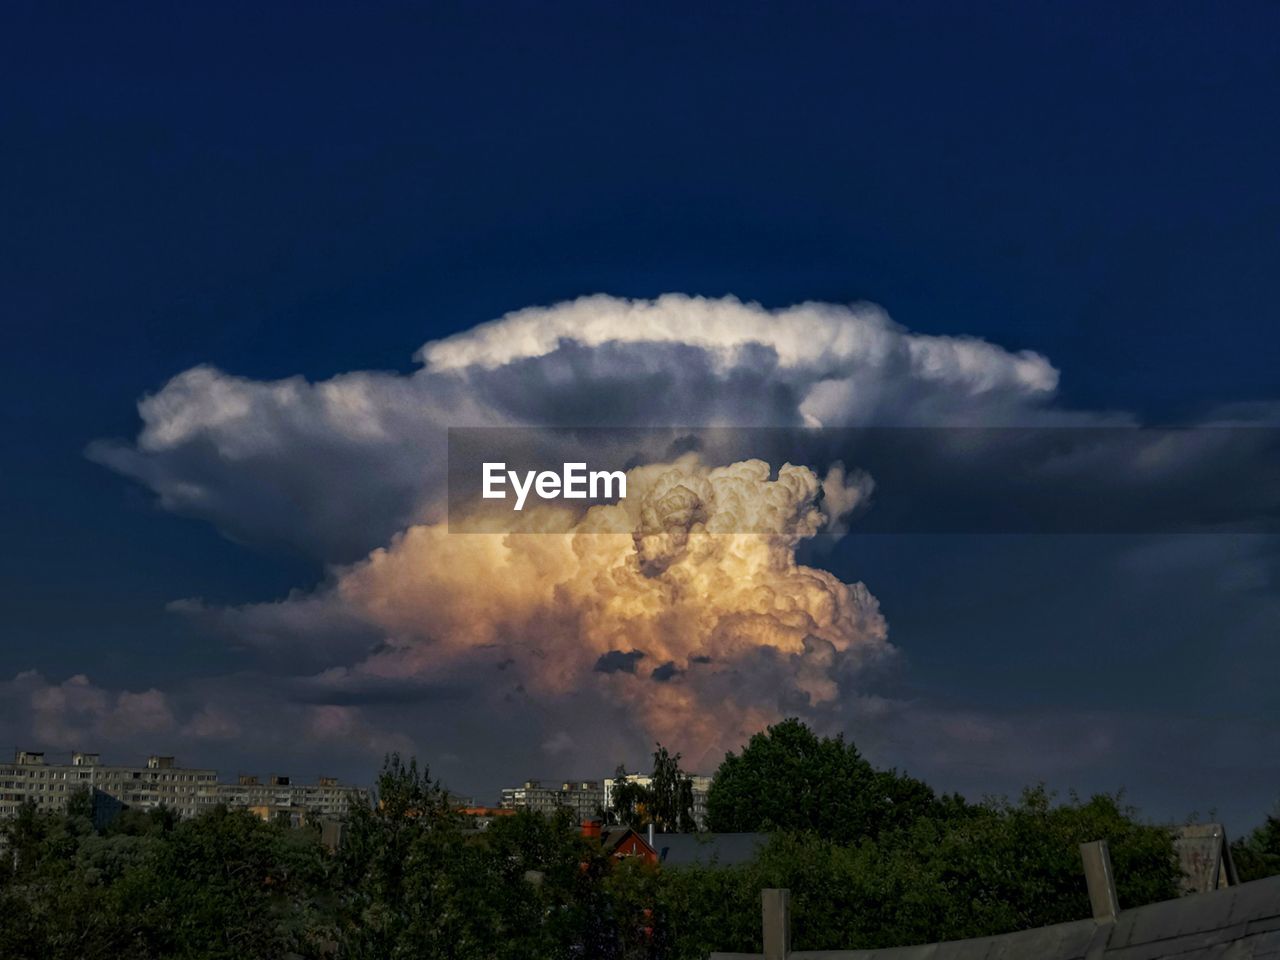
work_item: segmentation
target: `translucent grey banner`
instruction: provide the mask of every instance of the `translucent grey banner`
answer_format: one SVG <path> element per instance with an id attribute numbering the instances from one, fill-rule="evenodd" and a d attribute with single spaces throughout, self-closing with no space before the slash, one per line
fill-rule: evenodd
<path id="1" fill-rule="evenodd" d="M 448 436 L 448 516 L 450 532 L 562 532 L 569 517 L 585 517 L 592 507 L 625 505 L 630 520 L 647 527 L 670 521 L 686 529 L 716 532 L 774 532 L 776 482 L 785 463 L 806 469 L 786 472 L 785 492 L 812 493 L 810 505 L 857 534 L 950 533 L 1053 534 L 1280 533 L 1280 427 L 865 428 L 592 428 L 454 428 Z M 618 510 L 594 513 L 587 529 L 603 517 L 609 530 L 622 533 L 627 521 Z M 743 482 L 721 470 L 712 483 L 707 472 L 747 461 L 761 461 L 740 471 Z M 618 476 L 628 478 L 627 497 L 620 497 Z M 737 498 L 731 511 L 715 499 Z"/>

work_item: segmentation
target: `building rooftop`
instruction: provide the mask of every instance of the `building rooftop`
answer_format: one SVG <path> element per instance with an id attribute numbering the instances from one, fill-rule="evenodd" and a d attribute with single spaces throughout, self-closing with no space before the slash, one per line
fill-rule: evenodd
<path id="1" fill-rule="evenodd" d="M 653 844 L 660 863 L 665 866 L 735 866 L 752 862 L 769 840 L 769 835 L 764 833 L 655 833 Z"/>

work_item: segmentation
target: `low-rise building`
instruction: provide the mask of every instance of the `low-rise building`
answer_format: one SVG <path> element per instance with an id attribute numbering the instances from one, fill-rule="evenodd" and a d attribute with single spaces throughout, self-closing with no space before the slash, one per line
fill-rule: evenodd
<path id="1" fill-rule="evenodd" d="M 586 839 L 599 842 L 603 850 L 610 858 L 619 861 L 635 857 L 648 864 L 657 863 L 658 859 L 652 844 L 638 832 L 628 827 L 604 827 L 599 820 L 583 821 L 580 834 Z"/>

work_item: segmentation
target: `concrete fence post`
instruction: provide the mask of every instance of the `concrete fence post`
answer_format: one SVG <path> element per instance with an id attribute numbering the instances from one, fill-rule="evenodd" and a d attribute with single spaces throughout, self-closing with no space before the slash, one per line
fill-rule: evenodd
<path id="1" fill-rule="evenodd" d="M 1080 848 L 1091 906 L 1094 919 L 1100 923 L 1115 922 L 1119 909 L 1114 877 L 1107 841 L 1100 840 L 1081 844 Z"/>
<path id="2" fill-rule="evenodd" d="M 790 943 L 789 889 L 763 889 L 762 894 L 762 915 L 764 960 L 786 960 L 790 953 Z"/>

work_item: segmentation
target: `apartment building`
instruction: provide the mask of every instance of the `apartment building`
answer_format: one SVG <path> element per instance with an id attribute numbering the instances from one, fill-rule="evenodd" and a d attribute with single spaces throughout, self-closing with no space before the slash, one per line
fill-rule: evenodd
<path id="1" fill-rule="evenodd" d="M 368 803 L 367 791 L 338 783 L 334 778 L 322 778 L 315 784 L 294 784 L 289 777 L 273 776 L 267 784 L 259 784 L 256 777 L 240 776 L 238 784 L 220 784 L 216 769 L 180 767 L 173 756 L 151 755 L 144 766 L 103 765 L 97 753 L 74 752 L 68 762 L 54 762 L 39 751 L 17 751 L 13 763 L 0 764 L 0 818 L 12 817 L 25 802 L 33 802 L 39 810 L 49 812 L 65 809 L 68 798 L 79 790 L 95 791 L 126 807 L 146 810 L 167 807 L 182 817 L 191 817 L 220 804 L 240 809 L 264 808 L 292 811 L 291 821 L 312 817 L 344 818 L 356 803 Z"/>
<path id="2" fill-rule="evenodd" d="M 0 817 L 12 816 L 24 802 L 33 802 L 40 811 L 64 810 L 69 796 L 79 790 L 100 791 L 131 807 L 146 809 L 167 806 L 183 817 L 193 816 L 219 802 L 216 770 L 179 768 L 172 757 L 156 755 L 150 756 L 144 766 L 124 766 L 102 765 L 98 753 L 72 753 L 69 763 L 49 762 L 41 751 L 17 751 L 13 763 L 0 764 Z"/>
<path id="3" fill-rule="evenodd" d="M 251 809 L 260 814 L 264 809 L 278 815 L 283 811 L 301 812 L 303 816 L 344 819 L 356 804 L 368 802 L 368 791 L 339 783 L 335 777 L 320 777 L 315 784 L 295 783 L 290 776 L 273 775 L 263 784 L 256 775 L 240 775 L 236 783 L 219 784 L 219 794 L 228 807 Z"/>
<path id="4" fill-rule="evenodd" d="M 526 809 L 549 815 L 561 809 L 569 809 L 580 822 L 598 817 L 604 805 L 604 789 L 599 781 L 562 781 L 545 785 L 539 780 L 528 780 L 520 787 L 503 788 L 502 793 L 501 808 L 515 810 Z"/>

